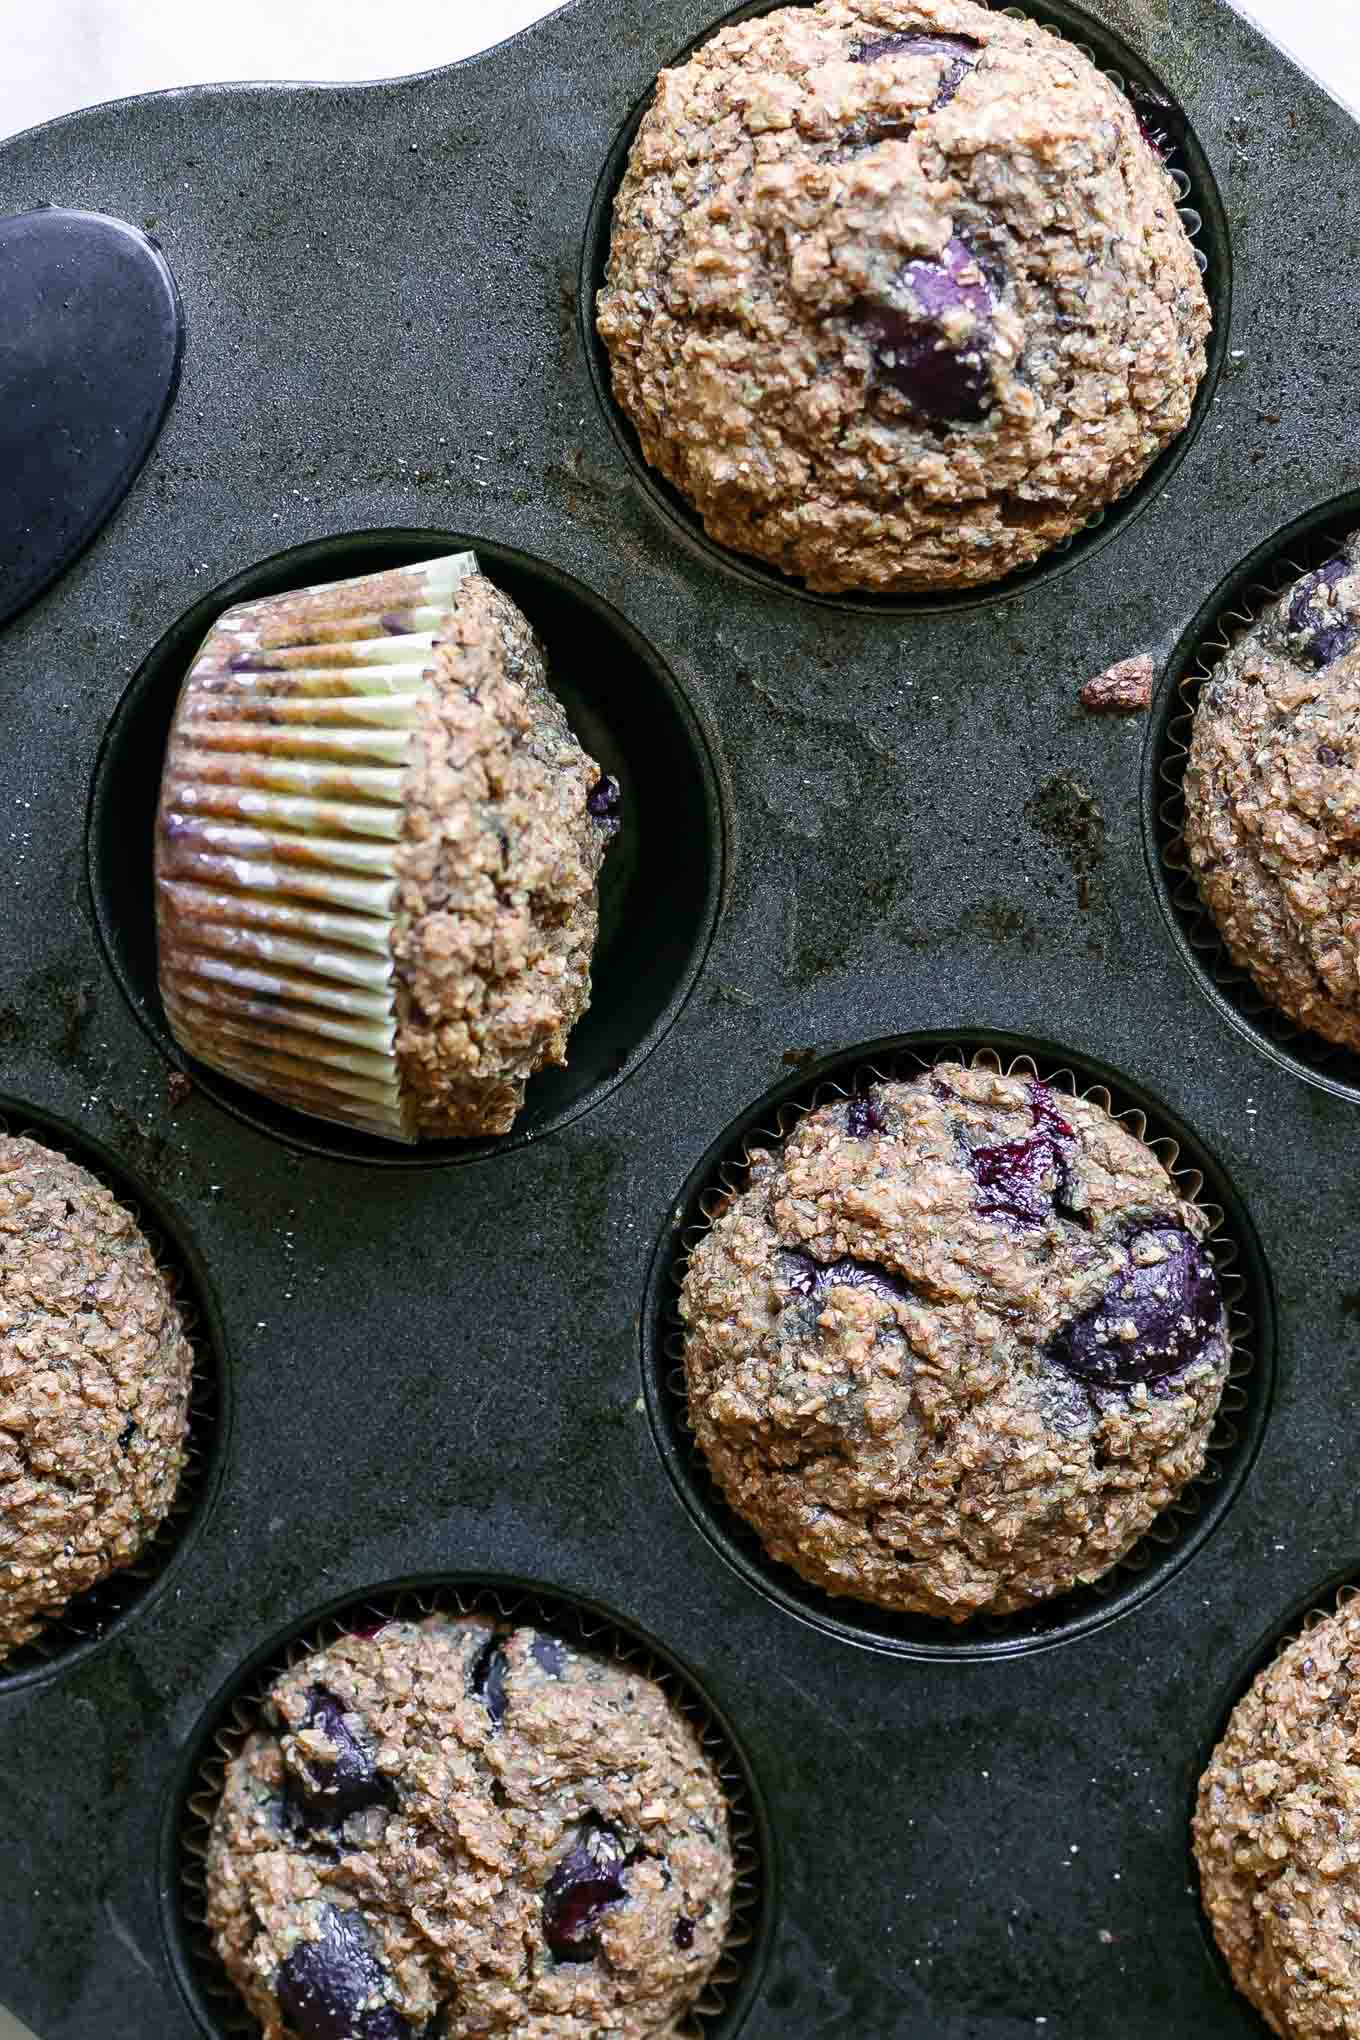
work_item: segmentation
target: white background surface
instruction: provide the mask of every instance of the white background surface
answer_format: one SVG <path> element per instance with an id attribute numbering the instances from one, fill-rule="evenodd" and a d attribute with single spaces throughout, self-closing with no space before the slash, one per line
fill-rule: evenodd
<path id="1" fill-rule="evenodd" d="M 40 7 L 0 0 L 0 137 L 103 99 L 180 84 L 247 79 L 361 80 L 432 68 L 489 46 L 554 10 L 558 0 L 339 0 L 231 0 L 221 7 L 198 0 L 47 0 Z M 1348 0 L 1244 0 L 1241 6 L 1360 114 L 1360 10 Z M 34 2039 L 0 2008 L 0 2040 Z"/>

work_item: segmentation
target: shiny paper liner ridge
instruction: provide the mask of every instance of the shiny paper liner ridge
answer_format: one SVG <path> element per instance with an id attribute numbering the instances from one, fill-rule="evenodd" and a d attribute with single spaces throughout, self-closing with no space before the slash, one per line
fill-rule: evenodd
<path id="1" fill-rule="evenodd" d="M 229 1719 L 219 1723 L 212 1737 L 216 1749 L 187 1791 L 179 1829 L 179 1894 L 186 1952 L 195 1981 L 210 1999 L 222 2040 L 259 2040 L 261 2029 L 243 2003 L 217 1955 L 206 1917 L 206 1854 L 227 1768 L 254 1727 L 268 1691 L 283 1673 L 374 1619 L 418 1621 L 434 1613 L 478 1616 L 514 1627 L 526 1624 L 651 1678 L 681 1710 L 715 1769 L 726 1800 L 733 1872 L 728 1929 L 715 1968 L 674 2034 L 674 2040 L 715 2040 L 711 2024 L 725 2015 L 746 1968 L 745 1952 L 757 1938 L 765 1899 L 758 1824 L 744 1770 L 728 1738 L 710 1714 L 696 1685 L 613 1624 L 553 1595 L 508 1589 L 453 1586 L 448 1588 L 400 1589 L 352 1601 L 344 1616 L 332 1615 L 288 1643 L 228 1704 Z"/>
<path id="2" fill-rule="evenodd" d="M 927 1055 L 902 1051 L 884 1069 L 867 1062 L 854 1069 L 850 1084 L 824 1078 L 805 1105 L 789 1100 L 776 1110 L 772 1127 L 755 1127 L 741 1137 L 741 1153 L 719 1163 L 714 1183 L 698 1200 L 706 1222 L 683 1228 L 669 1274 L 662 1353 L 670 1365 L 663 1380 L 707 1511 L 784 1578 L 788 1592 L 821 1594 L 840 1620 L 852 1622 L 856 1616 L 900 1617 L 938 1626 L 941 1647 L 981 1637 L 1004 1639 L 1022 1622 L 1050 1610 L 1061 1613 L 1081 1594 L 1105 1601 L 1155 1563 L 1163 1551 L 1175 1545 L 1203 1508 L 1206 1492 L 1223 1478 L 1222 1456 L 1240 1440 L 1235 1419 L 1249 1406 L 1246 1383 L 1256 1370 L 1255 1320 L 1243 1306 L 1246 1285 L 1236 1266 L 1241 1251 L 1221 1206 L 1202 1197 L 1203 1174 L 1193 1167 L 1178 1168 L 1180 1145 L 1172 1135 L 1148 1134 L 1149 1115 L 1138 1105 L 1117 1112 L 1108 1089 L 1099 1083 L 1082 1086 L 1074 1070 L 1060 1065 L 1042 1071 L 1033 1055 L 1022 1052 L 1005 1059 L 994 1049 L 942 1043 Z M 757 1531 L 731 1506 L 713 1477 L 689 1421 L 683 1322 L 677 1308 L 691 1252 L 710 1224 L 745 1185 L 753 1149 L 781 1148 L 796 1125 L 811 1112 L 857 1094 L 869 1083 L 906 1081 L 948 1060 L 1041 1081 L 1053 1089 L 1097 1104 L 1156 1153 L 1183 1199 L 1195 1205 L 1210 1223 L 1204 1242 L 1218 1273 L 1226 1309 L 1229 1367 L 1200 1470 L 1146 1528 L 1135 1543 L 1100 1576 L 1006 1614 L 978 1613 L 961 1623 L 891 1608 L 850 1595 L 832 1595 L 768 1554 Z"/>

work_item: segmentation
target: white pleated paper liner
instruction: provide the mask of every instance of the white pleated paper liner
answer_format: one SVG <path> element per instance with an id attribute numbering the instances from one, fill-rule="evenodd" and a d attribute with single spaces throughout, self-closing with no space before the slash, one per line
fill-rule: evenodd
<path id="1" fill-rule="evenodd" d="M 1185 1892 L 1193 1907 L 1207 1958 L 1241 2020 L 1267 2040 L 1274 2030 L 1238 1988 L 1203 1906 L 1199 1865 L 1193 1846 L 1193 1819 L 1197 1808 L 1200 1782 L 1226 1732 L 1235 1709 L 1255 1684 L 1292 1645 L 1317 1626 L 1360 1601 L 1360 1572 L 1353 1566 L 1329 1578 L 1300 1599 L 1245 1651 L 1225 1688 L 1220 1691 L 1211 1724 L 1187 1762 L 1184 1825 L 1186 1849 Z"/>
<path id="2" fill-rule="evenodd" d="M 1284 541 L 1279 550 L 1244 573 L 1204 632 L 1178 657 L 1178 666 L 1157 704 L 1148 742 L 1155 747 L 1155 871 L 1194 969 L 1260 1045 L 1303 1076 L 1360 1100 L 1360 1056 L 1301 1026 L 1265 997 L 1247 969 L 1235 962 L 1201 896 L 1185 847 L 1185 775 L 1198 696 L 1216 667 L 1295 581 L 1336 555 L 1360 518 L 1360 507 L 1343 520 L 1329 516 Z"/>
<path id="3" fill-rule="evenodd" d="M 157 837 L 156 900 L 162 999 L 174 1038 L 188 1054 L 237 1082 L 312 1116 L 399 1141 L 414 1141 L 403 1114 L 397 1061 L 393 934 L 406 779 L 440 636 L 456 607 L 459 583 L 478 569 L 475 554 L 467 553 L 238 605 L 220 617 L 190 668 L 175 716 L 165 761 Z"/>
<path id="4" fill-rule="evenodd" d="M 193 1356 L 182 1469 L 171 1507 L 137 1558 L 72 1598 L 60 1612 L 46 1620 L 39 1634 L 0 1661 L 0 1696 L 8 1689 L 50 1675 L 116 1633 L 152 1597 L 169 1568 L 202 1522 L 225 1440 L 225 1378 L 220 1364 L 221 1328 L 207 1292 L 167 1228 L 148 1208 L 143 1194 L 100 1149 L 44 1115 L 11 1099 L 0 1098 L 0 1134 L 31 1139 L 77 1164 L 102 1184 L 138 1225 L 160 1273 L 174 1297 Z"/>
<path id="5" fill-rule="evenodd" d="M 614 203 L 638 129 L 654 98 L 655 85 L 651 83 L 622 126 L 602 170 L 592 204 L 579 275 L 578 306 L 581 334 L 597 396 L 638 484 L 662 516 L 714 562 L 741 579 L 823 607 L 890 613 L 960 608 L 1003 599 L 1066 567 L 1096 548 L 1159 493 L 1192 444 L 1208 416 L 1226 356 L 1232 304 L 1232 260 L 1227 219 L 1207 157 L 1183 109 L 1168 99 L 1147 67 L 1100 22 L 1075 5 L 993 6 L 993 0 L 980 0 L 996 12 L 1031 23 L 1075 47 L 1130 100 L 1150 131 L 1161 131 L 1158 149 L 1175 189 L 1176 207 L 1206 286 L 1213 315 L 1205 373 L 1184 430 L 1121 497 L 1092 514 L 1081 528 L 1046 549 L 1037 560 L 997 581 L 959 590 L 883 596 L 860 590 L 834 594 L 812 591 L 771 565 L 710 539 L 696 510 L 645 459 L 634 427 L 614 398 L 607 350 L 595 327 L 595 305 L 609 259 Z M 665 62 L 673 69 L 726 26 L 770 12 L 791 0 L 760 0 L 720 14 Z"/>
<path id="6" fill-rule="evenodd" d="M 167 1920 L 181 1982 L 203 2026 L 217 2040 L 259 2040 L 260 2026 L 241 2000 L 219 1960 L 206 1919 L 206 1850 L 227 1767 L 253 1728 L 269 1688 L 284 1671 L 346 1634 L 392 1620 L 418 1621 L 437 1611 L 481 1616 L 508 1627 L 531 1625 L 586 1652 L 611 1658 L 659 1684 L 688 1720 L 719 1776 L 727 1802 L 734 1875 L 729 1929 L 715 1970 L 675 2035 L 675 2040 L 722 2040 L 736 2028 L 757 1986 L 771 1908 L 768 1865 L 760 1814 L 745 1764 L 692 1681 L 654 1649 L 607 1618 L 565 1598 L 516 1586 L 450 1582 L 380 1589 L 309 1625 L 245 1677 L 199 1730 L 197 1752 L 176 1809 L 174 1887 L 165 1894 L 173 1915 Z"/>
<path id="7" fill-rule="evenodd" d="M 658 1249 L 644 1330 L 644 1384 L 663 1457 L 692 1514 L 732 1563 L 781 1606 L 844 1638 L 892 1653 L 936 1657 L 1004 1656 L 1047 1647 L 1104 1626 L 1158 1589 L 1197 1550 L 1231 1504 L 1255 1457 L 1270 1409 L 1274 1374 L 1273 1310 L 1266 1273 L 1249 1223 L 1220 1172 L 1188 1131 L 1123 1082 L 1021 1042 L 965 1036 L 921 1038 L 917 1045 L 879 1044 L 837 1059 L 818 1076 L 782 1086 L 712 1151 L 683 1194 L 678 1223 Z M 1042 1081 L 1058 1093 L 1086 1097 L 1107 1110 L 1157 1154 L 1185 1200 L 1195 1203 L 1210 1222 L 1205 1244 L 1216 1265 L 1228 1310 L 1231 1365 L 1202 1469 L 1114 1566 L 1099 1579 L 1012 1614 L 982 1614 L 956 1625 L 930 1616 L 899 1613 L 847 1596 L 834 1598 L 767 1554 L 756 1531 L 732 1508 L 713 1479 L 689 1420 L 680 1296 L 691 1250 L 721 1208 L 746 1184 L 752 1150 L 778 1148 L 808 1111 L 858 1093 L 875 1082 L 906 1081 L 950 1059 Z"/>

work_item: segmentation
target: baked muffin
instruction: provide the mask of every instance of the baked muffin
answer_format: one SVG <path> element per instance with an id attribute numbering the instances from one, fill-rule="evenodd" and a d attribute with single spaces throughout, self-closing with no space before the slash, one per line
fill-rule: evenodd
<path id="1" fill-rule="evenodd" d="M 162 1000 L 176 1041 L 197 1060 L 291 1108 L 396 1140 L 496 1134 L 510 1129 L 535 1071 L 565 1061 L 568 1033 L 589 1002 L 591 957 L 598 929 L 597 884 L 619 789 L 580 748 L 549 682 L 542 649 L 522 612 L 465 555 L 237 606 L 216 623 L 188 673 L 166 755 L 156 838 L 156 899 Z"/>
<path id="2" fill-rule="evenodd" d="M 1262 995 L 1298 1025 L 1360 1053 L 1360 535 L 1357 531 L 1335 557 L 1291 587 L 1216 667 L 1198 695 L 1184 783 L 1186 852 L 1202 898 L 1236 964 L 1249 971 Z"/>
<path id="3" fill-rule="evenodd" d="M 1235 1982 L 1275 2032 L 1291 2040 L 1360 2035 L 1360 1948 L 1354 1927 L 1360 1904 L 1360 1855 L 1355 1838 L 1356 1750 L 1360 1740 L 1360 1616 L 1353 1602 L 1293 1641 L 1241 1699 L 1199 1785 L 1192 1830 L 1203 1904 Z"/>
<path id="4" fill-rule="evenodd" d="M 0 1661 L 32 1639 L 78 1595 L 139 1558 L 171 1508 L 184 1464 L 193 1356 L 174 1297 L 131 1215 L 85 1169 L 32 1140 L 0 1134 Z"/>
<path id="5" fill-rule="evenodd" d="M 638 432 L 645 456 L 700 514 L 711 537 L 824 591 L 963 590 L 1024 568 L 1128 489 L 1186 424 L 1205 368 L 1210 309 L 1156 135 L 1142 130 L 1131 103 L 1071 42 L 968 0 L 819 0 L 724 29 L 658 82 L 615 202 L 612 252 L 597 312 L 618 401 Z"/>
<path id="6" fill-rule="evenodd" d="M 500 2033 L 521 2040 L 633 2040 L 674 2033 L 713 1969 L 727 1931 L 732 1870 L 723 1790 L 691 1727 L 658 1685 L 635 1671 L 531 1629 L 438 1615 L 345 1637 L 275 1681 L 254 1731 L 229 1764 L 207 1851 L 208 1923 L 226 1968 L 269 2040 L 454 2040 Z"/>
<path id="7" fill-rule="evenodd" d="M 729 1199 L 691 1253 L 680 1302 L 691 1423 L 718 1486 L 776 1559 L 825 1592 L 951 1620 L 1021 1610 L 1107 1572 L 1200 1469 L 1231 1360 L 1225 1309 L 1200 1209 L 1183 1199 L 1156 1154 L 1093 1101 L 1056 1094 L 1040 1082 L 944 1062 L 926 1074 L 808 1112 L 778 1150 L 753 1153 L 747 1186 Z"/>

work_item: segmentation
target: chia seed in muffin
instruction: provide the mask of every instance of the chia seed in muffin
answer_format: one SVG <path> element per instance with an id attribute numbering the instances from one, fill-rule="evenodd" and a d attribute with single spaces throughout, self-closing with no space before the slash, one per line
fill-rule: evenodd
<path id="1" fill-rule="evenodd" d="M 33 1638 L 77 1595 L 139 1558 L 171 1508 L 183 1467 L 193 1358 L 177 1304 L 132 1216 L 85 1169 L 30 1139 L 0 1135 L 0 1661 Z"/>
<path id="2" fill-rule="evenodd" d="M 1262 995 L 1294 1022 L 1354 1052 L 1360 1052 L 1360 536 L 1352 533 L 1336 556 L 1295 583 L 1220 661 L 1198 695 L 1184 783 L 1186 849 L 1202 898 L 1236 964 L 1249 971 Z"/>
<path id="3" fill-rule="evenodd" d="M 1256 1680 L 1238 1705 L 1199 1785 L 1192 1831 L 1203 1904 L 1237 1987 L 1284 2040 L 1310 2040 L 1360 2033 L 1360 1957 L 1354 1927 L 1360 1871 L 1353 1839 L 1357 1746 L 1360 1742 L 1360 1613 L 1353 1601 L 1294 1640 Z"/>
<path id="4" fill-rule="evenodd" d="M 1230 1364 L 1226 1312 L 1200 1209 L 1183 1198 L 1155 1153 L 1093 1101 L 1056 1094 L 1043 1083 L 946 1062 L 910 1081 L 876 1084 L 865 1097 L 810 1110 L 778 1149 L 752 1155 L 747 1187 L 734 1194 L 693 1248 L 680 1297 L 691 1422 L 718 1486 L 776 1559 L 828 1593 L 955 1621 L 1023 1609 L 1107 1573 L 1200 1470 Z"/>
<path id="5" fill-rule="evenodd" d="M 713 1970 L 727 1931 L 733 1867 L 720 1782 L 685 1717 L 652 1679 L 532 1629 L 438 1615 L 342 1639 L 275 1680 L 255 1729 L 229 1764 L 207 1854 L 208 1920 L 221 1958 L 268 2040 L 465 2040 L 494 2033 L 534 2040 L 638 2040 L 674 2035 Z"/>
<path id="6" fill-rule="evenodd" d="M 711 537 L 824 591 L 967 589 L 1026 567 L 1130 488 L 1187 422 L 1205 367 L 1210 311 L 1158 134 L 1143 129 L 1131 103 L 1076 47 L 1035 25 L 963 0 L 819 0 L 725 28 L 659 81 L 615 202 L 612 251 L 597 311 L 617 399 L 637 430 L 646 459 L 698 510 Z"/>

